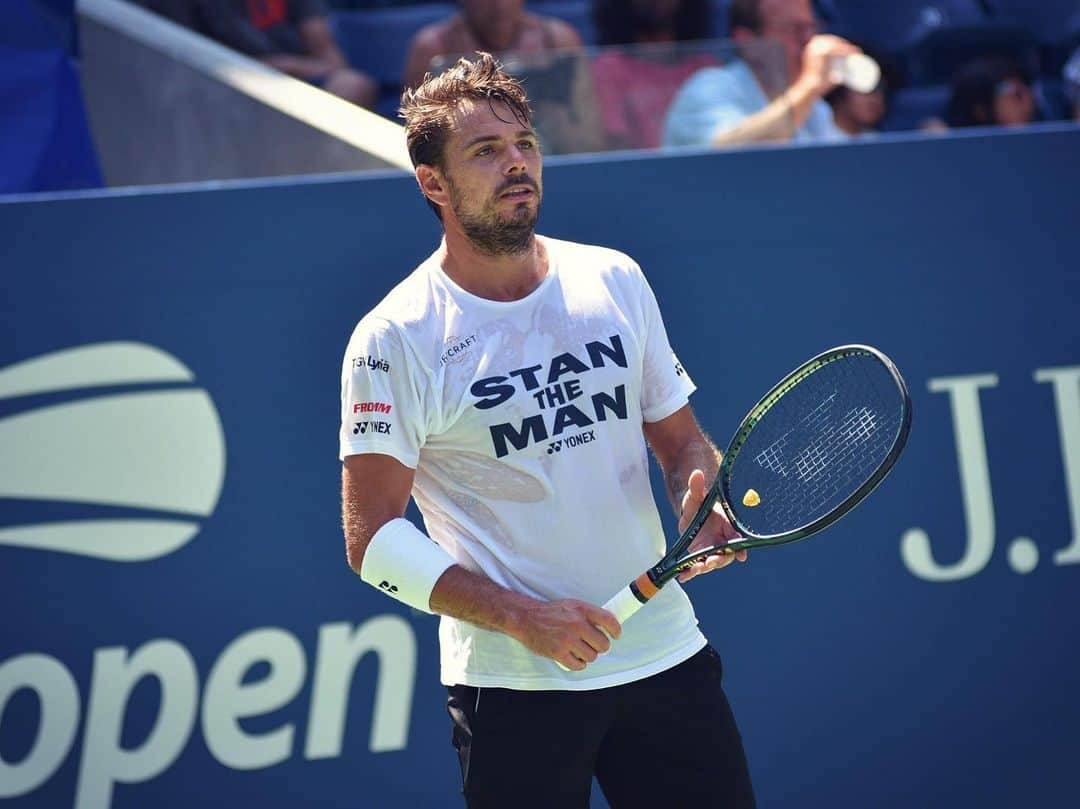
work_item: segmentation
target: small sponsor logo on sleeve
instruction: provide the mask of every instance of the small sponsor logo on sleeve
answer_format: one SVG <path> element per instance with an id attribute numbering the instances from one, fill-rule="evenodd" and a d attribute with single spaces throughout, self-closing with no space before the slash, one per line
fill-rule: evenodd
<path id="1" fill-rule="evenodd" d="M 389 363 L 384 359 L 368 355 L 361 355 L 352 359 L 352 367 L 355 369 L 362 368 L 366 368 L 370 371 L 379 371 L 389 373 L 390 369 Z"/>
<path id="2" fill-rule="evenodd" d="M 353 435 L 379 434 L 390 435 L 392 424 L 388 422 L 368 420 L 370 421 L 354 422 Z"/>
<path id="3" fill-rule="evenodd" d="M 353 404 L 352 411 L 354 415 L 362 413 L 375 413 L 390 414 L 392 410 L 392 405 L 388 403 L 378 402 L 358 402 Z"/>

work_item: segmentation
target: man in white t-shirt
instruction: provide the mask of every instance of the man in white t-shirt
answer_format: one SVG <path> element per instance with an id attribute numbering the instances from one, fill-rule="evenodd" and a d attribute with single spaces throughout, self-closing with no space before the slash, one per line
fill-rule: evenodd
<path id="1" fill-rule="evenodd" d="M 655 297 L 635 262 L 615 251 L 535 235 L 542 192 L 542 164 L 524 91 L 484 53 L 404 93 L 407 142 L 421 189 L 446 232 L 438 249 L 359 322 L 349 343 L 342 368 L 341 452 L 345 535 L 349 564 L 365 581 L 415 608 L 440 615 L 441 679 L 446 686 L 469 807 L 586 807 L 594 773 L 613 807 L 645 805 L 751 807 L 754 801 L 742 742 L 722 689 L 720 660 L 699 631 L 692 607 L 679 584 L 671 583 L 623 626 L 599 605 L 663 555 L 665 542 L 650 486 L 646 440 L 658 459 L 674 506 L 693 516 L 718 465 L 718 451 L 700 430 L 686 400 L 695 387 L 670 348 Z M 696 542 L 711 544 L 735 534 L 718 510 Z M 747 557 L 742 553 L 713 556 L 684 574 L 683 580 Z M 424 517 L 426 535 L 402 517 L 411 494 Z"/>
<path id="2" fill-rule="evenodd" d="M 721 147 L 760 142 L 836 142 L 848 137 L 835 124 L 831 110 L 823 97 L 837 85 L 830 68 L 830 60 L 860 52 L 859 48 L 839 37 L 822 34 L 810 0 L 732 0 L 729 10 L 730 36 L 743 58 L 724 67 L 705 67 L 690 77 L 679 90 L 665 117 L 663 146 L 712 146 Z"/>

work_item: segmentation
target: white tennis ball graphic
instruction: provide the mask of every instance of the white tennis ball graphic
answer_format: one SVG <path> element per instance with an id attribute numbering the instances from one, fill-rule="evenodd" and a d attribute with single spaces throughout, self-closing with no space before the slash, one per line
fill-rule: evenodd
<path id="1" fill-rule="evenodd" d="M 212 514 L 222 490 L 225 468 L 225 439 L 218 414 L 206 391 L 193 385 L 188 388 L 103 394 L 17 413 L 0 421 L 0 497 L 142 508 L 169 513 L 176 517 L 93 519 L 0 527 L 0 545 L 12 545 L 129 562 L 142 561 L 171 553 L 190 541 L 199 531 L 200 519 Z M 113 385 L 194 381 L 193 373 L 173 356 L 142 343 L 114 342 L 83 346 L 37 357 L 0 369 L 0 398 Z"/>

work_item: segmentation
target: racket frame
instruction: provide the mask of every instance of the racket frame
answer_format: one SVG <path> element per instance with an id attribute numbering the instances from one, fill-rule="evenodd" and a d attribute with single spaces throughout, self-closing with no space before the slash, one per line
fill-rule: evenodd
<path id="1" fill-rule="evenodd" d="M 905 447 L 910 430 L 912 407 L 907 386 L 894 363 L 883 353 L 870 345 L 850 344 L 829 349 L 808 360 L 781 380 L 752 407 L 736 430 L 721 459 L 719 471 L 700 507 L 679 539 L 658 563 L 640 576 L 629 587 L 643 604 L 671 579 L 705 557 L 719 553 L 732 553 L 740 549 L 786 544 L 808 537 L 840 519 L 866 497 L 889 473 Z M 874 357 L 888 370 L 901 395 L 902 411 L 901 422 L 889 453 L 872 475 L 840 504 L 815 520 L 790 531 L 769 535 L 757 535 L 744 526 L 730 505 L 730 484 L 732 467 L 742 447 L 756 425 L 779 400 L 803 380 L 834 361 L 860 355 Z M 688 555 L 683 554 L 700 531 L 717 503 L 742 538 L 702 549 Z"/>

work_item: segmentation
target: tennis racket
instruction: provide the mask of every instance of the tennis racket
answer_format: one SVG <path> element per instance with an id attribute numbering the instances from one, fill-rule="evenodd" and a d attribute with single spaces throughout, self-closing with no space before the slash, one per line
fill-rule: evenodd
<path id="1" fill-rule="evenodd" d="M 911 404 L 906 385 L 895 365 L 881 352 L 869 346 L 847 345 L 828 350 L 797 368 L 767 393 L 743 419 L 722 458 L 719 471 L 693 519 L 664 557 L 603 605 L 622 623 L 650 600 L 671 579 L 708 555 L 787 543 L 809 537 L 839 519 L 864 499 L 892 469 L 904 448 L 910 430 Z M 721 544 L 686 552 L 718 502 L 740 538 Z"/>

